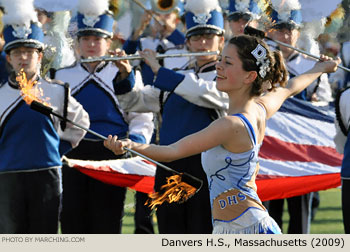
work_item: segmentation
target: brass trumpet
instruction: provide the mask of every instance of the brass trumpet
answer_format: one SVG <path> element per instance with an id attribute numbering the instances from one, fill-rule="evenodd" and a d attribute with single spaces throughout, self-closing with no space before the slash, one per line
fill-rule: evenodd
<path id="1" fill-rule="evenodd" d="M 102 61 L 108 61 L 129 60 L 139 60 L 143 59 L 140 55 L 136 54 L 132 55 L 129 55 L 117 57 L 113 56 L 91 57 L 87 58 L 81 60 L 82 63 L 88 63 Z M 218 55 L 221 53 L 218 51 L 210 51 L 208 52 L 191 52 L 187 53 L 167 54 L 157 54 L 156 57 L 158 59 L 168 58 L 183 57 L 190 57 L 203 56 L 214 55 Z"/>

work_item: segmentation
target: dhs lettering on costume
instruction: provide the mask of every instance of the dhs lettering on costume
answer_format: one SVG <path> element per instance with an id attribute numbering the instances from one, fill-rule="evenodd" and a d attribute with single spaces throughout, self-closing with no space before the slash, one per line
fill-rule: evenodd
<path id="1" fill-rule="evenodd" d="M 231 205 L 229 206 L 236 205 L 240 202 L 246 200 L 246 196 L 242 193 L 240 192 L 236 195 L 227 196 L 227 198 L 218 201 L 220 208 L 223 209 L 227 207 L 225 206 Z"/>

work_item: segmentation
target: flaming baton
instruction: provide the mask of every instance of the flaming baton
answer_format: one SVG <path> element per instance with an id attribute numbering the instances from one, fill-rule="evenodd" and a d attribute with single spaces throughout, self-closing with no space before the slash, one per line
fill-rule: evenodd
<path id="1" fill-rule="evenodd" d="M 18 83 L 21 91 L 20 93 L 26 103 L 29 104 L 34 100 L 38 101 L 39 102 L 48 106 L 51 105 L 48 103 L 49 97 L 44 100 L 39 98 L 39 97 L 43 97 L 43 91 L 42 89 L 38 87 L 37 82 L 36 80 L 31 80 L 27 81 L 26 74 L 23 70 L 22 68 L 16 78 L 16 80 Z"/>
<path id="2" fill-rule="evenodd" d="M 124 146 L 124 149 L 153 163 L 159 167 L 176 175 L 174 175 L 167 178 L 167 184 L 163 185 L 160 192 L 155 192 L 148 195 L 151 199 L 148 203 L 152 210 L 164 202 L 172 203 L 175 202 L 183 203 L 200 190 L 203 184 L 202 180 L 187 173 L 181 173 L 162 164 L 138 152 Z M 26 75 L 22 69 L 16 78 L 21 90 L 21 94 L 25 102 L 34 110 L 48 116 L 52 115 L 63 121 L 70 123 L 103 140 L 108 138 L 71 120 L 61 115 L 54 112 L 47 102 L 39 98 L 43 96 L 42 90 L 34 86 L 37 82 L 31 81 L 27 81 Z"/>

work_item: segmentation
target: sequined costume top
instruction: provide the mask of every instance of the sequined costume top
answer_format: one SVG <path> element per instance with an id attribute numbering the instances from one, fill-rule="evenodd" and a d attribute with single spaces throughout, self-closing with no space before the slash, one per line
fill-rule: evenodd
<path id="1" fill-rule="evenodd" d="M 245 116 L 241 114 L 232 115 L 239 117 L 244 124 L 249 134 L 249 136 L 253 144 L 253 148 L 243 153 L 232 153 L 221 146 L 217 146 L 202 153 L 202 161 L 203 167 L 207 175 L 210 193 L 210 198 L 212 207 L 213 229 L 213 233 L 281 233 L 280 229 L 273 219 L 269 216 L 267 211 L 261 202 L 257 194 L 256 189 L 255 179 L 259 169 L 258 154 L 260 146 L 257 142 L 257 138 L 253 128 Z"/>

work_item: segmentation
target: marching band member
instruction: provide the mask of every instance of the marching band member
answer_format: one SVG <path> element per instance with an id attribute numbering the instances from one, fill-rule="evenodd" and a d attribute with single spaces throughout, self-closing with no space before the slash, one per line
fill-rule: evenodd
<path id="1" fill-rule="evenodd" d="M 350 72 L 347 72 L 341 69 L 338 69 L 337 72 L 331 74 L 330 77 L 331 82 L 336 84 L 337 85 L 336 90 L 339 90 L 348 86 L 350 86 Z M 350 66 L 350 41 L 346 41 L 341 44 L 341 47 L 338 56 L 342 59 L 343 65 L 349 68 Z"/>
<path id="2" fill-rule="evenodd" d="M 297 1 L 289 0 L 292 4 L 292 2 L 296 3 L 294 6 L 289 15 L 282 15 L 286 11 L 282 9 L 278 11 L 277 7 L 272 13 L 272 23 L 275 23 L 270 31 L 269 36 L 273 39 L 283 42 L 297 48 L 302 31 L 301 30 L 303 23 L 303 19 L 301 15 L 300 5 Z M 281 51 L 284 58 L 291 78 L 304 72 L 311 68 L 315 64 L 315 60 L 308 58 L 304 55 L 290 48 L 281 46 L 277 47 Z M 332 96 L 331 87 L 329 83 L 327 74 L 324 74 L 311 85 L 295 97 L 309 101 L 316 101 L 329 102 L 333 100 Z M 318 46 L 316 43 L 310 43 L 313 41 L 307 41 L 313 46 L 308 50 L 313 50 L 317 51 Z M 281 19 L 285 16 L 288 19 Z M 275 1 L 279 3 L 281 1 L 277 0 Z M 314 47 L 317 47 L 315 50 Z"/>
<path id="3" fill-rule="evenodd" d="M 303 19 L 301 13 L 301 7 L 299 2 L 295 0 L 289 0 L 284 2 L 276 0 L 272 2 L 273 11 L 271 15 L 272 19 L 272 28 L 269 33 L 269 37 L 295 47 L 297 47 L 301 34 L 301 30 L 303 23 Z M 310 229 L 311 215 L 311 208 L 313 193 L 292 197 L 286 199 L 288 206 L 288 211 L 290 218 L 288 228 L 288 233 L 292 234 L 309 233 Z M 320 102 L 328 103 L 333 100 L 332 96 L 331 87 L 329 83 L 327 74 L 322 74 L 304 90 L 294 97 L 307 101 Z M 292 49 L 284 46 L 277 46 L 283 56 L 290 78 L 297 76 L 312 68 L 316 64 L 315 60 L 308 58 L 304 55 L 299 53 Z M 282 229 L 282 220 L 284 199 L 271 200 L 267 203 L 270 214 Z M 313 41 L 306 41 L 310 44 Z M 317 46 L 316 41 L 314 45 Z"/>
<path id="4" fill-rule="evenodd" d="M 265 4 L 264 5 L 265 0 L 230 0 L 229 2 L 227 20 L 229 22 L 229 26 L 232 36 L 236 36 L 244 34 L 244 30 L 246 26 L 250 26 L 254 28 L 259 28 L 259 21 L 264 10 Z"/>
<path id="5" fill-rule="evenodd" d="M 183 34 L 176 28 L 179 22 L 179 11 L 175 8 L 160 12 L 152 3 L 152 12 L 157 16 L 158 20 L 164 24 L 163 26 L 158 22 L 152 21 L 152 15 L 148 12 L 144 12 L 138 25 L 128 40 L 124 43 L 123 48 L 127 54 L 135 54 L 138 50 L 150 49 L 158 52 L 159 53 L 164 53 L 168 50 L 180 51 L 176 48 L 183 46 L 185 39 Z M 144 204 L 149 199 L 147 195 L 141 192 L 136 192 L 135 197 L 136 202 L 134 207 L 136 208 L 134 217 L 135 221 L 135 233 L 154 233 L 152 222 L 151 209 Z M 133 66 L 137 69 L 137 73 L 141 74 L 142 81 L 145 85 L 152 84 L 154 78 L 154 74 L 148 65 L 143 61 L 136 60 L 132 62 Z M 165 65 L 175 67 L 174 63 L 180 61 L 181 66 L 185 65 L 183 58 L 178 58 L 170 61 L 166 59 L 160 61 L 161 65 Z M 152 140 L 157 142 L 156 137 L 158 130 L 159 114 L 154 114 L 155 131 Z M 148 26 L 150 29 L 149 35 L 145 35 L 145 31 Z"/>
<path id="6" fill-rule="evenodd" d="M 135 88 L 131 92 L 118 96 L 121 106 L 128 111 L 145 111 L 162 112 L 162 123 L 160 129 L 159 141 L 161 145 L 174 143 L 181 138 L 205 128 L 227 108 L 228 103 L 227 97 L 217 90 L 215 86 L 217 55 L 198 56 L 195 63 L 181 70 L 176 71 L 161 67 L 155 57 L 155 52 L 145 49 L 141 54 L 156 76 L 152 86 L 148 85 L 140 89 Z M 158 207 L 157 212 L 158 225 L 160 233 L 211 233 L 212 229 L 208 187 L 203 169 L 200 160 L 200 155 L 193 156 L 172 162 L 168 165 L 181 172 L 185 170 L 189 173 L 200 178 L 205 182 L 200 192 L 183 204 L 179 205 L 169 204 L 164 204 Z M 201 1 L 193 0 L 186 2 L 185 8 L 186 12 L 185 16 L 187 29 L 186 34 L 186 44 L 190 51 L 195 52 L 217 51 L 222 49 L 224 42 L 223 17 L 217 1 Z M 169 173 L 157 168 L 155 180 L 155 190 L 159 191 L 160 186 L 164 184 Z M 202 215 L 197 215 L 199 210 Z M 207 94 L 201 96 L 201 92 Z"/>
<path id="7" fill-rule="evenodd" d="M 5 234 L 16 233 L 20 234 L 29 233 L 58 233 L 59 210 L 61 191 L 61 181 L 58 170 L 62 167 L 61 155 L 72 148 L 76 147 L 85 134 L 85 131 L 70 124 L 61 123 L 57 118 L 44 115 L 32 110 L 25 103 L 20 94 L 19 84 L 15 77 L 23 70 L 29 81 L 37 81 L 30 91 L 42 89 L 44 97 L 49 98 L 48 102 L 55 112 L 85 127 L 89 127 L 89 117 L 82 107 L 67 91 L 63 84 L 45 79 L 39 75 L 41 62 L 43 55 L 43 31 L 39 28 L 37 17 L 33 5 L 33 1 L 23 0 L 14 0 L 4 3 L 5 11 L 4 20 L 5 26 L 4 31 L 6 59 L 12 69 L 7 82 L 0 87 L 0 216 L 0 233 Z"/>
<path id="8" fill-rule="evenodd" d="M 344 23 L 346 22 L 345 17 L 346 12 L 342 4 L 338 4 L 336 9 L 326 18 L 327 21 L 325 25 L 325 29 L 323 33 L 319 36 L 318 40 L 322 46 L 325 54 L 336 55 L 341 58 L 343 66 L 350 68 L 350 43 L 349 39 L 347 35 L 348 31 L 345 27 Z M 331 84 L 332 82 L 333 96 L 335 97 L 337 92 L 343 88 L 350 86 L 350 72 L 344 70 L 340 68 L 336 72 L 329 75 L 329 80 Z"/>
<path id="9" fill-rule="evenodd" d="M 330 74 L 331 81 L 337 84 L 335 89 L 336 93 L 335 106 L 336 117 L 335 122 L 336 134 L 334 138 L 336 149 L 340 154 L 344 154 L 341 169 L 341 199 L 344 230 L 346 234 L 350 234 L 350 205 L 348 199 L 350 188 L 350 133 L 349 135 L 350 127 L 350 108 L 349 104 L 350 96 L 350 72 L 347 72 L 339 68 L 335 73 Z M 340 5 L 330 16 L 327 21 L 331 20 L 327 27 L 329 32 L 333 30 L 338 31 L 343 22 L 339 21 L 343 19 L 345 12 Z M 350 41 L 344 41 L 341 45 L 338 55 L 342 60 L 343 65 L 349 68 L 350 66 Z"/>
<path id="10" fill-rule="evenodd" d="M 185 42 L 185 38 L 181 31 L 175 28 L 179 22 L 178 11 L 176 8 L 166 13 L 157 13 L 156 11 L 152 10 L 158 18 L 164 25 L 163 26 L 157 22 L 153 21 L 150 13 L 146 12 L 143 14 L 139 25 L 133 32 L 130 38 L 124 43 L 123 48 L 127 54 L 135 54 L 138 50 L 150 49 L 157 52 L 161 53 L 165 53 L 167 50 L 175 48 L 178 46 L 182 46 Z M 139 65 L 141 69 L 142 80 L 145 85 L 153 83 L 154 75 L 152 71 L 148 65 L 143 62 L 134 61 L 132 65 Z M 150 33 L 148 36 L 144 36 L 144 32 L 148 25 L 150 28 Z M 164 61 L 160 62 L 163 66 Z M 176 68 L 173 64 L 171 67 Z M 167 65 L 170 67 L 170 63 Z"/>
<path id="11" fill-rule="evenodd" d="M 116 134 L 122 138 L 129 137 L 138 142 L 144 143 L 149 142 L 153 130 L 152 113 L 126 113 L 119 105 L 114 88 L 124 82 L 129 85 L 134 82 L 134 74 L 130 65 L 127 61 L 114 62 L 95 62 L 83 64 L 78 60 L 74 65 L 58 70 L 55 74 L 55 78 L 69 82 L 72 90 L 72 94 L 83 106 L 89 114 L 91 121 L 91 129 L 103 135 Z M 63 201 L 61 221 L 62 233 L 120 233 L 121 229 L 126 188 L 119 187 L 105 184 L 68 167 L 63 167 Z M 107 54 L 110 46 L 113 32 L 113 18 L 108 11 L 108 0 L 97 1 L 80 0 L 78 8 L 77 52 L 82 58 L 103 56 Z M 85 160 L 102 160 L 115 159 L 115 157 L 103 147 L 103 142 L 88 133 L 76 149 L 66 155 L 66 157 Z M 127 155 L 121 155 L 116 158 L 127 158 Z M 113 54 L 123 55 L 120 51 Z"/>
<path id="12" fill-rule="evenodd" d="M 127 139 L 118 140 L 117 136 L 109 136 L 103 144 L 117 155 L 124 153 L 124 147 L 130 148 L 157 161 L 174 163 L 174 160 L 183 160 L 195 155 L 202 153 L 201 160 L 207 176 L 212 211 L 213 233 L 244 233 L 277 234 L 281 233 L 279 227 L 270 216 L 258 197 L 255 179 L 259 169 L 259 162 L 258 153 L 264 137 L 266 121 L 278 110 L 286 99 L 304 89 L 324 72 L 334 72 L 341 59 L 317 63 L 309 72 L 290 80 L 286 87 L 287 71 L 280 53 L 276 52 L 272 53 L 264 42 L 254 37 L 242 35 L 230 39 L 224 49 L 220 60 L 216 65 L 218 90 L 228 93 L 230 99 L 228 115 L 217 119 L 208 126 L 197 132 L 171 142 L 154 145 L 139 144 Z M 272 85 L 267 93 L 261 96 L 264 91 L 264 84 L 267 80 Z M 204 221 L 203 209 L 197 207 L 197 213 Z M 189 167 L 182 167 L 183 171 L 190 173 L 194 170 Z M 167 218 L 174 218 L 176 212 Z M 187 115 L 185 110 L 180 116 Z M 322 62 L 328 57 L 321 57 Z M 179 220 L 172 225 L 179 225 Z M 181 218 L 186 218 L 183 212 Z M 192 123 L 188 119 L 186 123 Z M 197 122 L 200 117 L 196 117 Z"/>
<path id="13" fill-rule="evenodd" d="M 7 81 L 8 76 L 8 72 L 6 70 L 6 54 L 3 50 L 3 47 L 5 43 L 3 36 L 3 34 L 1 34 L 0 37 L 0 86 Z M 3 8 L 0 7 L 0 29 L 3 30 L 2 15 L 3 17 Z"/>
<path id="14" fill-rule="evenodd" d="M 350 88 L 348 87 L 337 94 L 335 105 L 336 107 L 336 118 L 335 122 L 336 130 L 336 135 L 334 138 L 335 145 L 338 152 L 344 155 L 342 163 L 341 172 L 342 185 L 341 189 L 342 195 L 342 204 L 343 222 L 345 233 L 348 234 L 350 233 L 350 219 L 349 215 L 350 211 L 350 205 L 348 199 L 349 192 L 350 186 L 350 148 L 350 110 L 349 104 L 350 94 Z"/>

